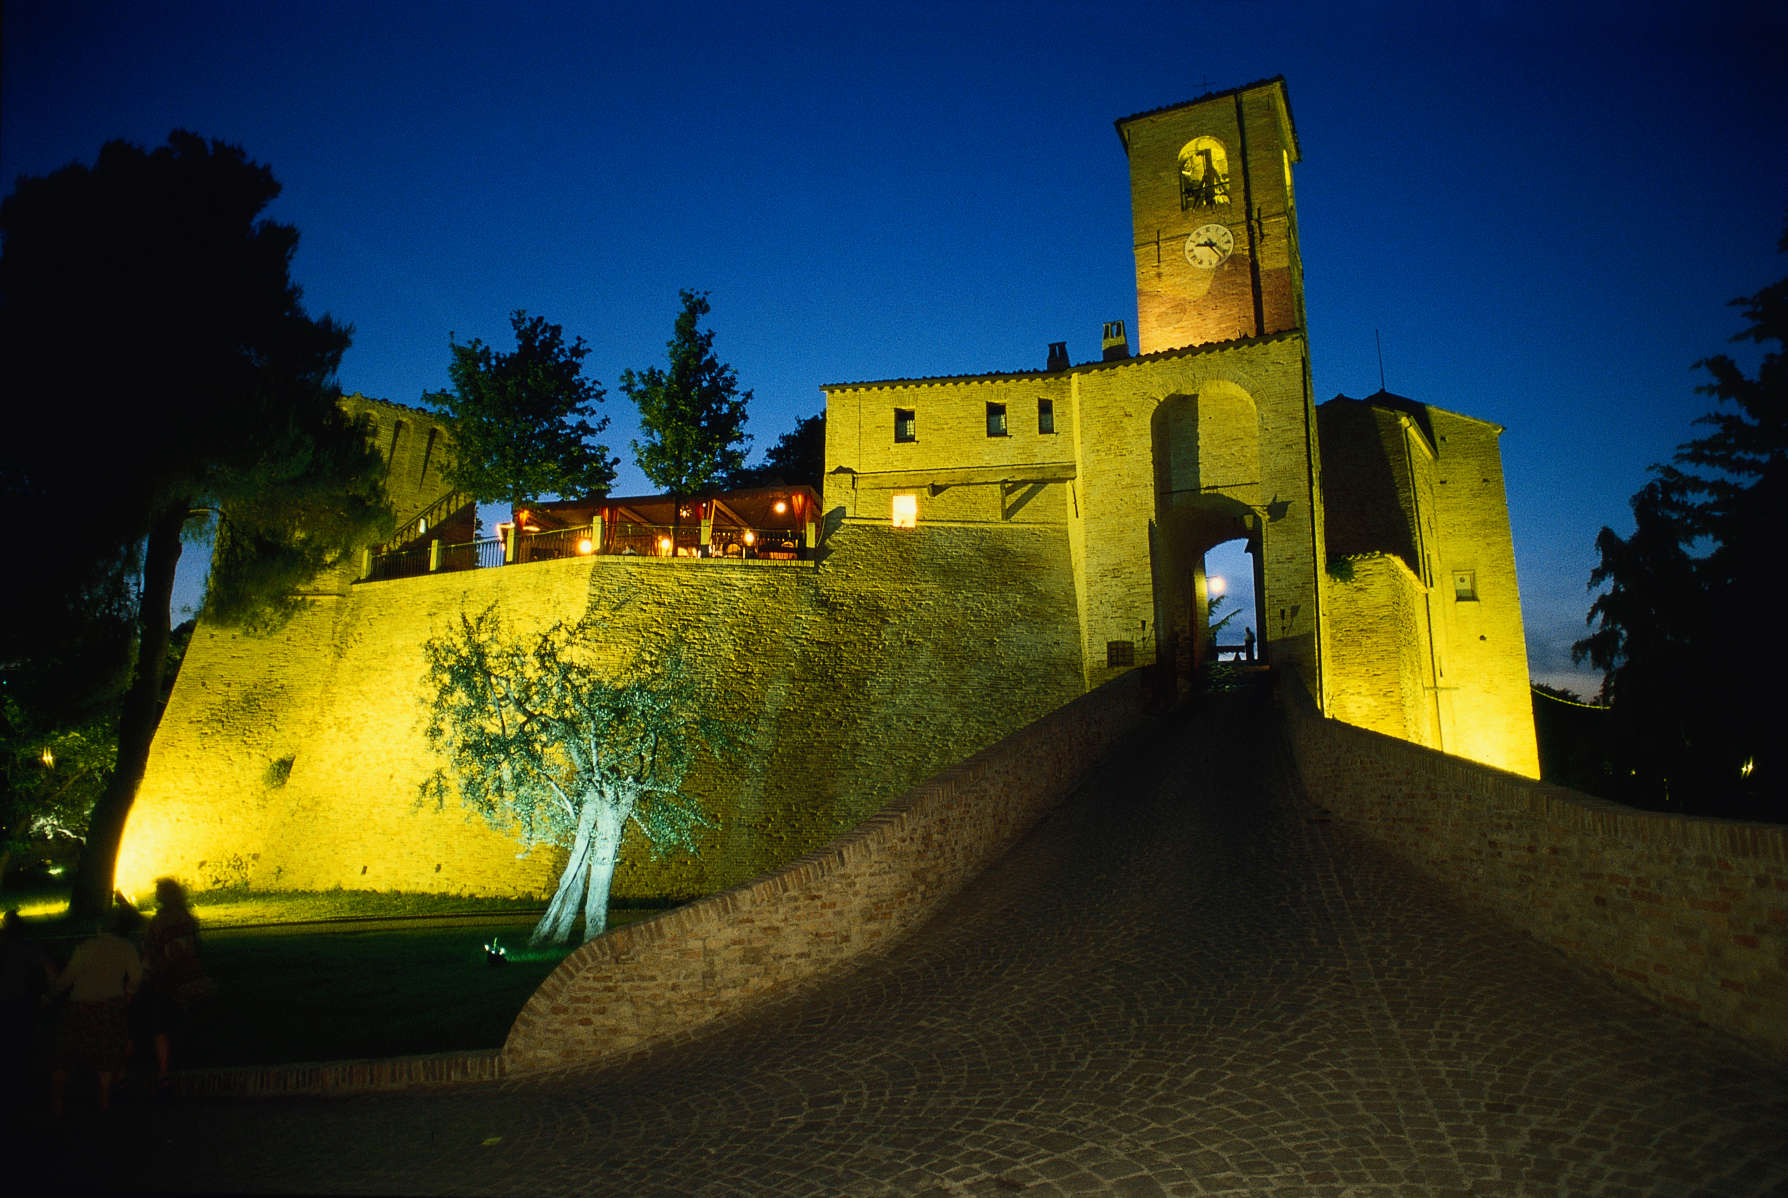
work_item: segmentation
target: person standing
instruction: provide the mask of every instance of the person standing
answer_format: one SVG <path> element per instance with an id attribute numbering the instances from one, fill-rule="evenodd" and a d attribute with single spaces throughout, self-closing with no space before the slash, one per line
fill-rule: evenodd
<path id="1" fill-rule="evenodd" d="M 113 1079 L 123 1070 L 130 1045 L 129 1001 L 142 979 L 141 959 L 135 945 L 117 933 L 119 914 L 114 912 L 106 927 L 78 945 L 54 984 L 53 993 L 68 992 L 69 999 L 57 1029 L 51 1080 L 51 1114 L 62 1116 L 68 1075 L 76 1068 L 98 1073 L 98 1109 L 109 1111 Z"/>
<path id="2" fill-rule="evenodd" d="M 156 883 L 157 912 L 150 920 L 145 938 L 145 995 L 150 1008 L 150 1024 L 156 1061 L 156 1084 L 158 1091 L 167 1088 L 173 1039 L 186 1033 L 193 1006 L 211 994 L 212 984 L 200 960 L 198 923 L 191 913 L 183 887 L 173 878 L 161 878 Z"/>

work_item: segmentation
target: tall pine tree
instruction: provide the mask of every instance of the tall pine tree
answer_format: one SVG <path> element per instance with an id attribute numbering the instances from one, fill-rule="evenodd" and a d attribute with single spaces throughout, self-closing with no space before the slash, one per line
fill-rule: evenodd
<path id="1" fill-rule="evenodd" d="M 667 343 L 668 369 L 625 370 L 619 386 L 638 406 L 644 440 L 631 442 L 636 462 L 650 480 L 678 501 L 725 485 L 725 480 L 742 468 L 749 436 L 743 431 L 752 391 L 738 392 L 736 373 L 713 354 L 714 332 L 700 329 L 699 320 L 711 312 L 706 293 L 683 290 L 672 339 Z"/>
<path id="2" fill-rule="evenodd" d="M 117 849 L 158 722 L 170 633 L 170 602 L 183 537 L 201 515 L 218 522 L 205 612 L 210 621 L 256 623 L 295 609 L 291 590 L 391 526 L 382 490 L 383 466 L 366 435 L 340 408 L 334 374 L 351 336 L 348 327 L 306 314 L 289 271 L 298 232 L 261 215 L 281 189 L 270 171 L 233 146 L 178 131 L 153 152 L 119 141 L 102 147 L 94 166 L 71 165 L 42 178 L 24 178 L 0 208 L 0 366 L 12 404 L 0 450 L 0 494 L 39 529 L 28 560 L 9 576 L 0 628 L 0 662 L 45 662 L 122 611 L 135 626 L 113 772 L 94 806 L 71 898 L 76 916 L 97 916 L 110 901 Z M 84 669 L 55 683 L 84 686 L 107 671 Z"/>

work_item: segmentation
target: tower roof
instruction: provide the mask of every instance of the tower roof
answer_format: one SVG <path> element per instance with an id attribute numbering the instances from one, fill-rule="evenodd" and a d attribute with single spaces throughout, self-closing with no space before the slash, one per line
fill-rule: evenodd
<path id="1" fill-rule="evenodd" d="M 1276 90 L 1283 108 L 1286 131 L 1286 144 L 1289 148 L 1293 161 L 1301 161 L 1301 148 L 1298 143 L 1283 74 L 1207 93 L 1189 100 L 1146 110 L 1118 119 L 1114 122 L 1118 135 L 1128 151 L 1128 140 L 1125 135 L 1125 127 L 1135 121 L 1251 91 L 1270 88 Z"/>

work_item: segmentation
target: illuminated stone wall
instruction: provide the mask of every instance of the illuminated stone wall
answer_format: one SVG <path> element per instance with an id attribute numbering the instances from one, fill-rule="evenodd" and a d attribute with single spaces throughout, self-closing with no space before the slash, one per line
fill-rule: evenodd
<path id="1" fill-rule="evenodd" d="M 1134 673 L 1075 701 L 902 794 L 854 830 L 775 873 L 614 932 L 580 947 L 549 977 L 520 1013 L 503 1047 L 503 1063 L 511 1073 L 616 1059 L 664 1039 L 737 1017 L 757 1002 L 798 988 L 866 953 L 883 949 L 917 925 L 998 856 L 1146 719 L 1147 695 L 1142 676 Z"/>
<path id="2" fill-rule="evenodd" d="M 1073 555 L 1073 582 L 1087 688 L 1096 687 L 1130 667 L 1108 667 L 1110 642 L 1132 645 L 1134 666 L 1152 665 L 1162 649 L 1190 637 L 1193 601 L 1182 580 L 1210 545 L 1249 535 L 1264 545 L 1263 649 L 1275 663 L 1316 678 L 1319 609 L 1315 564 L 1320 558 L 1320 515 L 1313 501 L 1314 416 L 1308 401 L 1303 338 L 1288 334 L 1230 345 L 1174 350 L 1146 357 L 1078 365 L 1061 372 L 829 385 L 825 506 L 839 518 L 887 523 L 894 494 L 914 496 L 919 523 L 1066 524 Z M 1005 404 L 1009 431 L 1003 436 L 988 435 L 987 404 Z M 1036 404 L 1041 397 L 1053 403 L 1055 433 L 1037 432 Z M 897 440 L 896 413 L 912 413 L 913 440 Z M 1174 454 L 1173 439 L 1183 434 L 1197 441 L 1190 453 Z M 1187 467 L 1180 479 L 1157 469 L 1165 458 Z"/>
<path id="3" fill-rule="evenodd" d="M 394 514 L 401 522 L 427 508 L 450 490 L 444 475 L 451 453 L 451 437 L 447 423 L 438 413 L 357 394 L 341 397 L 341 406 L 352 415 L 363 417 L 371 423 L 372 443 L 386 461 L 385 487 Z"/>
<path id="4" fill-rule="evenodd" d="M 1329 576 L 1325 590 L 1327 608 L 1329 688 L 1327 713 L 1336 719 L 1432 747 L 1438 734 L 1431 696 L 1424 587 L 1397 554 L 1366 554 L 1345 558 L 1339 567 L 1348 577 Z"/>
<path id="5" fill-rule="evenodd" d="M 514 843 L 456 808 L 417 807 L 418 785 L 436 765 L 423 738 L 423 642 L 458 616 L 497 603 L 511 626 L 525 631 L 577 618 L 590 606 L 610 614 L 604 654 L 619 662 L 639 642 L 672 640 L 724 697 L 720 713 L 743 726 L 745 746 L 735 759 L 692 780 L 691 788 L 722 820 L 699 854 L 655 860 L 630 837 L 613 885 L 617 897 L 683 898 L 727 887 L 822 844 L 919 780 L 1074 698 L 1082 690 L 1066 538 L 1060 527 L 919 528 L 852 527 L 834 535 L 823 563 L 770 566 L 711 560 L 599 557 L 355 585 L 339 597 L 315 600 L 298 620 L 274 637 L 252 637 L 201 626 L 176 686 L 130 823 L 120 864 L 120 884 L 136 889 L 170 871 L 202 886 L 243 882 L 265 887 L 394 889 L 486 894 L 547 894 L 562 862 L 551 851 L 516 860 Z"/>
<path id="6" fill-rule="evenodd" d="M 1467 900 L 1625 986 L 1706 1023 L 1788 1052 L 1788 828 L 1633 810 L 1319 716 L 1307 696 L 1281 685 L 1280 696 L 1304 788 L 1312 801 Z"/>
<path id="7" fill-rule="evenodd" d="M 1499 445 L 1499 425 L 1430 407 L 1438 451 L 1434 466 L 1433 502 L 1438 532 L 1435 569 L 1436 613 L 1444 626 L 1436 637 L 1447 677 L 1457 685 L 1449 692 L 1451 720 L 1443 747 L 1446 751 L 1533 778 L 1539 774 L 1523 623 Z"/>
<path id="8" fill-rule="evenodd" d="M 1344 720 L 1531 777 L 1539 775 L 1522 622 L 1500 458 L 1500 426 L 1382 392 L 1361 401 L 1340 396 L 1317 409 L 1325 467 L 1323 491 L 1329 550 L 1356 563 L 1357 581 L 1329 587 L 1328 640 L 1331 652 L 1326 709 Z M 1374 693 L 1395 676 L 1405 679 L 1402 702 Z M 1417 638 L 1409 647 L 1395 644 L 1387 620 L 1395 618 L 1402 634 Z M 1415 610 L 1392 617 L 1387 606 L 1412 602 Z M 1402 580 L 1393 580 L 1387 558 L 1405 567 Z M 1418 656 L 1418 673 L 1411 676 L 1407 658 Z"/>

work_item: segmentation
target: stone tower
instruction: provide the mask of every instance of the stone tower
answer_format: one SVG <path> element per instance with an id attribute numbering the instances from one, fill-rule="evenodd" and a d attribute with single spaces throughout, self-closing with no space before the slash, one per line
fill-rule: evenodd
<path id="1" fill-rule="evenodd" d="M 1141 353 L 1302 329 L 1305 323 L 1290 166 L 1300 157 L 1282 79 L 1278 78 L 1127 118 L 1116 123 L 1129 160 Z"/>

